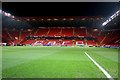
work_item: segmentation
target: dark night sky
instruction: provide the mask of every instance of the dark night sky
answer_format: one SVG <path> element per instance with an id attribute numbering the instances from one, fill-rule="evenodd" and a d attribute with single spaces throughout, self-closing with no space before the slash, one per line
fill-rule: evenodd
<path id="1" fill-rule="evenodd" d="M 52 3 L 54 2 L 22 2 L 24 3 L 16 2 L 18 3 L 12 2 L 3 2 L 2 5 L 2 9 L 7 12 L 12 14 L 13 15 L 23 17 L 28 17 L 45 16 L 96 16 L 107 17 L 111 15 L 118 10 L 119 4 L 118 2 L 84 2 L 86 3 L 80 2 L 69 2 L 63 3 L 59 2 L 55 3 L 57 2 Z"/>

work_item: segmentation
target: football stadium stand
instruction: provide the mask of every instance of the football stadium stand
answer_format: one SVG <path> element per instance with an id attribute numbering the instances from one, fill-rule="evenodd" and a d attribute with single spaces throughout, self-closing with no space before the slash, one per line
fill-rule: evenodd
<path id="1" fill-rule="evenodd" d="M 91 17 L 89 18 L 90 17 L 85 18 L 81 18 L 80 23 L 81 24 L 86 26 L 66 26 L 64 20 L 63 21 L 65 26 L 47 26 L 45 25 L 37 27 L 36 23 L 39 24 L 39 20 L 37 23 L 38 18 L 35 19 L 29 22 L 27 19 L 27 25 L 25 23 L 21 23 L 27 18 L 11 18 L 7 16 L 3 15 L 3 24 L 4 26 L 2 30 L 2 43 L 0 43 L 2 46 L 4 42 L 4 45 L 11 46 L 24 46 L 28 45 L 35 46 L 78 46 L 101 47 L 111 47 L 109 46 L 116 47 L 116 46 L 119 47 L 120 45 L 120 30 L 118 25 L 115 24 L 120 24 L 118 23 L 113 23 L 116 25 L 111 24 L 118 18 L 119 19 L 119 16 L 117 15 L 118 17 L 115 17 L 115 19 L 110 21 L 111 22 L 104 22 L 102 27 L 99 26 L 99 27 L 90 26 L 90 22 L 91 24 L 95 24 L 97 20 L 100 24 L 100 18 L 95 21 L 89 22 L 91 19 Z M 4 19 L 8 19 L 8 21 L 12 20 L 13 22 L 13 19 L 17 21 L 17 23 L 10 23 L 9 25 L 6 25 L 6 20 Z M 51 25 L 54 24 L 60 23 L 59 20 L 60 19 L 54 19 L 53 23 L 52 21 L 51 24 Z M 29 24 L 30 26 L 30 23 L 32 27 L 25 27 Z M 17 29 L 17 25 L 18 26 L 24 26 L 22 27 L 18 27 L 20 29 Z M 43 23 L 47 24 L 48 18 L 45 23 L 44 21 Z M 79 19 L 75 17 L 76 22 Z M 93 20 L 97 19 L 95 18 L 97 17 L 93 18 L 92 19 Z M 105 29 L 108 27 L 109 30 Z M 70 22 L 73 24 L 76 24 L 74 23 Z M 15 25 L 16 24 L 16 27 L 14 27 Z M 57 22 L 54 22 L 55 20 Z M 109 25 L 106 24 L 110 23 L 109 24 Z M 111 26 L 112 26 L 111 29 L 110 26 Z M 103 23 L 102 19 L 101 20 Z M 33 26 L 36 25 L 35 27 Z M 73 18 L 72 20 L 74 20 Z M 89 28 L 88 26 L 89 24 Z M 114 26 L 114 28 L 112 27 Z M 104 28 L 102 28 L 103 26 Z M 101 24 L 102 26 L 102 23 Z M 35 25 L 32 25 L 33 24 Z"/>

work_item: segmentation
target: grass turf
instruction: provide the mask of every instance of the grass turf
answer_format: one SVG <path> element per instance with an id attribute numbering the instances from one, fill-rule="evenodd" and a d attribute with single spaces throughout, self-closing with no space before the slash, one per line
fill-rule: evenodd
<path id="1" fill-rule="evenodd" d="M 106 78 L 106 77 L 101 71 L 84 53 L 85 52 L 86 52 L 98 63 L 114 78 L 117 78 L 118 76 L 118 50 L 116 49 L 97 48 L 90 48 L 72 47 L 30 47 L 27 46 L 23 47 L 3 47 L 2 62 L 3 62 L 2 77 L 5 78 Z"/>

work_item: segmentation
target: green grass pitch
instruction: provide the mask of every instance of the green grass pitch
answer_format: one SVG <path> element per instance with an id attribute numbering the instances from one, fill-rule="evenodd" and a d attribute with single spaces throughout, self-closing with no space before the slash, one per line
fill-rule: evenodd
<path id="1" fill-rule="evenodd" d="M 83 53 L 86 52 L 101 66 L 114 78 L 118 78 L 118 49 L 99 48 L 91 47 L 92 48 L 84 47 L 40 47 L 24 46 L 18 47 L 12 46 L 14 47 L 3 47 L 2 50 L 2 77 L 5 78 L 106 78 L 106 77 L 98 67 Z"/>

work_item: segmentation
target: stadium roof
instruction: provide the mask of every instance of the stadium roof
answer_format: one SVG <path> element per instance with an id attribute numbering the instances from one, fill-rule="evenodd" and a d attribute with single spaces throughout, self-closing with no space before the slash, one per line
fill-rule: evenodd
<path id="1" fill-rule="evenodd" d="M 119 2 L 63 2 L 65 3 L 57 2 L 4 2 L 2 5 L 2 10 L 8 13 L 7 14 L 8 17 L 8 14 L 11 15 L 12 18 L 6 19 L 9 18 L 4 16 L 3 17 L 3 25 L 6 26 L 12 26 L 13 28 L 13 24 L 16 24 L 17 27 L 23 26 L 23 27 L 27 25 L 29 26 L 36 27 L 46 27 L 55 26 L 64 27 L 62 26 L 71 27 L 83 27 L 81 26 L 90 27 L 94 27 L 101 28 L 99 27 L 103 25 L 101 24 L 105 21 L 118 10 L 119 10 Z M 17 24 L 23 24 L 21 25 L 17 25 L 16 21 L 19 23 Z M 9 22 L 11 21 L 11 23 L 9 24 L 5 24 Z"/>

